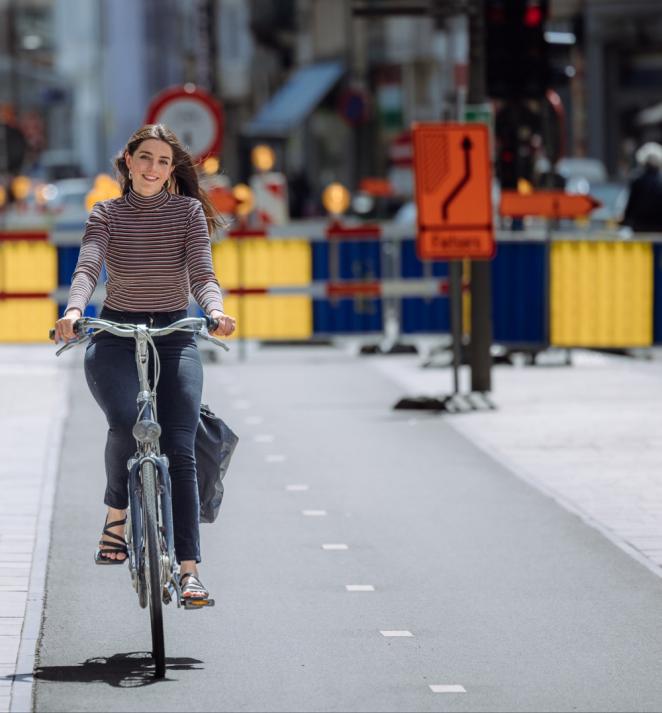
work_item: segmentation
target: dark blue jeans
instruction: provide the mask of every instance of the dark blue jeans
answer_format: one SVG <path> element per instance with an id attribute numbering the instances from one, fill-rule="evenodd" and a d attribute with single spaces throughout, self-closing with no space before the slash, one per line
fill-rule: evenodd
<path id="1" fill-rule="evenodd" d="M 194 447 L 201 400 L 203 375 L 200 355 L 193 335 L 175 334 L 155 339 L 160 361 L 161 369 L 157 392 L 158 421 L 163 429 L 160 441 L 161 451 L 169 458 L 172 492 L 175 548 L 177 559 L 200 561 L 199 530 L 199 504 Z M 94 337 L 86 350 L 84 366 L 87 382 L 93 396 L 105 414 L 108 424 L 108 433 L 105 454 L 107 484 L 104 501 L 107 506 L 125 510 L 128 506 L 128 476 L 127 461 L 136 453 L 136 442 L 131 432 L 137 415 L 136 397 L 139 391 L 134 339 L 102 333 Z M 99 316 L 116 322 L 141 323 L 156 327 L 166 326 L 177 319 L 186 316 L 186 312 L 154 313 L 120 312 L 104 308 Z M 150 381 L 153 377 L 153 359 L 150 352 Z"/>

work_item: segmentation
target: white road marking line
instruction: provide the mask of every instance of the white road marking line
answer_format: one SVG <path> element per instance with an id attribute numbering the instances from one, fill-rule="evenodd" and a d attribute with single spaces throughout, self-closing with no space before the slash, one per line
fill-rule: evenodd
<path id="1" fill-rule="evenodd" d="M 248 425 L 258 425 L 263 423 L 264 419 L 263 417 L 257 416 L 249 416 L 244 419 L 244 422 Z"/>
<path id="2" fill-rule="evenodd" d="M 375 591 L 375 587 L 372 585 L 360 585 L 354 584 L 356 585 L 345 585 L 346 590 L 349 592 L 370 592 Z"/>
<path id="3" fill-rule="evenodd" d="M 271 434 L 256 434 L 253 440 L 258 443 L 271 443 L 275 440 L 275 436 Z"/>
<path id="4" fill-rule="evenodd" d="M 380 633 L 385 637 L 414 637 L 413 633 L 407 630 L 380 630 Z"/>
<path id="5" fill-rule="evenodd" d="M 269 463 L 273 463 L 284 462 L 286 459 L 285 455 L 279 454 L 270 454 L 265 457 L 265 461 Z"/>
<path id="6" fill-rule="evenodd" d="M 313 517 L 322 517 L 327 515 L 327 511 L 325 510 L 303 510 L 301 511 L 304 516 Z"/>
<path id="7" fill-rule="evenodd" d="M 240 399 L 233 402 L 233 407 L 240 410 L 244 410 L 248 409 L 252 406 L 251 405 L 249 401 Z"/>
<path id="8" fill-rule="evenodd" d="M 292 492 L 307 491 L 309 488 L 309 486 L 305 484 L 292 484 L 286 486 L 286 490 Z"/>
<path id="9" fill-rule="evenodd" d="M 446 684 L 439 684 L 435 685 L 430 685 L 429 688 L 435 693 L 466 693 L 466 689 L 462 685 Z"/>
<path id="10" fill-rule="evenodd" d="M 333 551 L 348 550 L 349 548 L 348 544 L 336 543 L 329 544 L 322 544 L 322 550 Z"/>

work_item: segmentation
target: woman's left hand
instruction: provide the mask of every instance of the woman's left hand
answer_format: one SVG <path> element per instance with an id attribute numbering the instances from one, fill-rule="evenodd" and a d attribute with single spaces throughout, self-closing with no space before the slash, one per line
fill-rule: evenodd
<path id="1" fill-rule="evenodd" d="M 229 336 L 236 330 L 236 320 L 232 317 L 225 314 L 217 310 L 212 310 L 209 315 L 214 319 L 218 320 L 218 326 L 211 334 L 218 337 Z"/>

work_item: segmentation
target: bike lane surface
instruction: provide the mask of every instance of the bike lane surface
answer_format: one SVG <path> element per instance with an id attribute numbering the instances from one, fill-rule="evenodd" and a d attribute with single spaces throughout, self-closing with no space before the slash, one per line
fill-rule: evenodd
<path id="1" fill-rule="evenodd" d="M 217 608 L 194 612 L 165 608 L 168 679 L 155 683 L 150 674 L 148 612 L 139 609 L 125 567 L 95 567 L 92 557 L 103 521 L 103 450 L 105 424 L 85 385 L 82 372 L 74 373 L 55 507 L 43 629 L 36 676 L 35 710 L 157 711 L 177 708 L 204 711 L 660 710 L 662 687 L 657 671 L 662 649 L 662 582 L 593 529 L 518 478 L 463 437 L 441 417 L 417 417 L 389 410 L 402 388 L 363 361 L 334 350 L 275 350 L 254 353 L 246 364 L 206 365 L 206 397 L 241 438 L 226 484 L 226 497 L 218 523 L 203 526 L 203 579 L 217 599 Z M 433 693 L 434 686 L 462 686 L 467 693 Z M 409 632 L 412 636 L 384 637 L 383 631 Z M 323 549 L 323 544 L 346 545 L 347 549 Z"/>

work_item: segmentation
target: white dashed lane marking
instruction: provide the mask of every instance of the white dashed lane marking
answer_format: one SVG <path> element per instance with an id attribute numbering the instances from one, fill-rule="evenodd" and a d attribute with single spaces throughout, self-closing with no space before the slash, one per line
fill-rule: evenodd
<path id="1" fill-rule="evenodd" d="M 271 443 L 275 440 L 275 436 L 271 434 L 258 434 L 254 436 L 254 441 L 258 443 Z"/>
<path id="2" fill-rule="evenodd" d="M 407 630 L 380 630 L 380 633 L 385 637 L 414 637 L 413 633 Z"/>
<path id="3" fill-rule="evenodd" d="M 325 510 L 314 510 L 310 509 L 312 510 L 303 510 L 301 511 L 304 516 L 311 517 L 322 517 L 327 515 L 327 511 Z"/>
<path id="4" fill-rule="evenodd" d="M 345 589 L 349 592 L 370 592 L 375 591 L 375 587 L 372 585 L 364 585 L 354 584 L 352 585 L 345 585 Z"/>
<path id="5" fill-rule="evenodd" d="M 349 548 L 348 544 L 336 543 L 332 543 L 328 544 L 322 544 L 322 550 L 333 551 L 348 550 Z"/>
<path id="6" fill-rule="evenodd" d="M 285 455 L 279 454 L 270 454 L 265 457 L 265 461 L 268 463 L 275 463 L 284 462 L 286 459 Z"/>
<path id="7" fill-rule="evenodd" d="M 466 693 L 466 689 L 462 685 L 450 684 L 435 684 L 428 687 L 435 693 Z"/>
<path id="8" fill-rule="evenodd" d="M 309 486 L 305 484 L 291 484 L 286 486 L 286 490 L 292 492 L 296 492 L 305 491 L 309 490 Z"/>
<path id="9" fill-rule="evenodd" d="M 258 425 L 262 424 L 264 420 L 263 417 L 257 416 L 249 416 L 244 419 L 245 424 L 250 425 Z"/>

